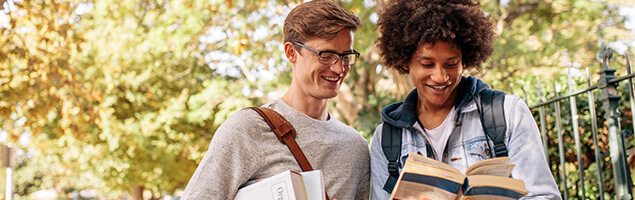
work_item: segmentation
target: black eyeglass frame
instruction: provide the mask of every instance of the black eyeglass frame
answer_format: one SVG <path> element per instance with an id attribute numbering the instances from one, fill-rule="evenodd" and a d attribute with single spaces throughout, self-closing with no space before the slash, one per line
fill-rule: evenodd
<path id="1" fill-rule="evenodd" d="M 350 65 L 348 66 L 355 64 L 357 59 L 360 57 L 360 53 L 355 50 L 352 51 L 354 52 L 349 53 L 345 53 L 341 54 L 336 52 L 330 51 L 318 51 L 314 50 L 309 47 L 302 44 L 303 43 L 296 42 L 292 42 L 293 44 L 298 45 L 308 50 L 317 54 L 319 58 L 320 59 L 318 59 L 321 64 L 330 65 L 336 64 L 340 57 L 342 57 L 350 55 L 356 55 L 355 60 L 353 60 L 353 63 L 344 64 L 344 62 L 341 63 L 344 65 Z M 325 53 L 331 53 L 337 55 L 337 56 L 333 62 L 331 63 L 324 63 L 322 60 L 322 54 Z"/>

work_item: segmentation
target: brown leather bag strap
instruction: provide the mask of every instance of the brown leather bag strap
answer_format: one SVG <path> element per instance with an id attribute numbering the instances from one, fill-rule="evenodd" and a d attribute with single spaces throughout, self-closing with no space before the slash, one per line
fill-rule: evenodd
<path id="1" fill-rule="evenodd" d="M 298 163 L 303 171 L 312 171 L 313 169 L 307 159 L 303 152 L 295 140 L 296 132 L 292 125 L 282 116 L 277 112 L 271 109 L 263 107 L 248 107 L 248 109 L 252 109 L 261 115 L 272 129 L 278 138 L 280 142 L 286 145 L 292 153 Z M 328 194 L 324 194 L 326 195 L 326 200 L 330 200 Z"/>
<path id="2" fill-rule="evenodd" d="M 303 171 L 312 171 L 313 169 L 307 159 L 303 152 L 295 140 L 296 133 L 293 127 L 287 120 L 274 110 L 268 108 L 260 107 L 248 107 L 258 112 L 262 116 L 272 129 L 280 141 L 287 146 L 294 156 Z"/>

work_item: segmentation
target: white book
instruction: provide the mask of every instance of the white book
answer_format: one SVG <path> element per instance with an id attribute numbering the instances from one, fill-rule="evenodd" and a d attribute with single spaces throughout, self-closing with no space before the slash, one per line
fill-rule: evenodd
<path id="1" fill-rule="evenodd" d="M 304 183 L 305 190 L 307 198 L 307 200 L 326 200 L 325 189 L 322 174 L 320 170 L 312 170 L 314 171 L 300 172 L 301 176 L 302 175 Z"/>
<path id="2" fill-rule="evenodd" d="M 321 172 L 318 170 L 307 172 L 297 172 L 288 170 L 276 175 L 260 180 L 253 184 L 240 189 L 236 195 L 234 200 L 251 200 L 255 199 L 262 200 L 325 200 L 325 190 Z"/>

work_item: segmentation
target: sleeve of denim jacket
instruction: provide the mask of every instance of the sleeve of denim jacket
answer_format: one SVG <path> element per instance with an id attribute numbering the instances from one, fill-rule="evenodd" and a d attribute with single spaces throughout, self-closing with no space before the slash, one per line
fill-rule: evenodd
<path id="1" fill-rule="evenodd" d="M 505 113 L 507 120 L 507 134 L 509 135 L 507 147 L 510 159 L 510 163 L 515 164 L 512 177 L 523 180 L 528 193 L 523 199 L 561 199 L 560 192 L 556 184 L 546 159 L 539 130 L 536 122 L 526 103 L 518 97 L 513 95 L 507 95 L 505 101 Z"/>
<path id="2" fill-rule="evenodd" d="M 371 160 L 371 170 L 372 200 L 386 200 L 390 197 L 390 193 L 387 192 L 383 189 L 385 182 L 389 175 L 387 167 L 388 162 L 381 148 L 381 132 L 383 125 L 383 123 L 376 128 L 373 137 L 371 141 L 371 150 L 370 154 Z"/>

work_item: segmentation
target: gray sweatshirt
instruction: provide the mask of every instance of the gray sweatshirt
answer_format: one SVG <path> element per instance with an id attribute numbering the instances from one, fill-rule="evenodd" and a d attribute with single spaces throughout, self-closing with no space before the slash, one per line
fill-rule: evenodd
<path id="1" fill-rule="evenodd" d="M 189 182 L 183 194 L 182 199 L 210 199 L 229 200 L 233 199 L 238 189 L 251 184 L 256 180 L 269 177 L 287 170 L 302 171 L 300 167 L 287 146 L 281 143 L 261 116 L 253 110 L 241 110 L 232 115 L 218 128 L 211 142 L 208 150 Z M 280 98 L 264 105 L 278 112 L 292 124 L 296 131 L 296 140 L 314 169 L 318 169 L 322 171 L 327 193 L 331 199 L 335 198 L 339 200 L 360 199 L 368 200 L 370 187 L 369 164 L 369 147 L 367 141 L 354 129 L 338 121 L 332 117 L 327 121 L 316 120 L 292 108 Z"/>

